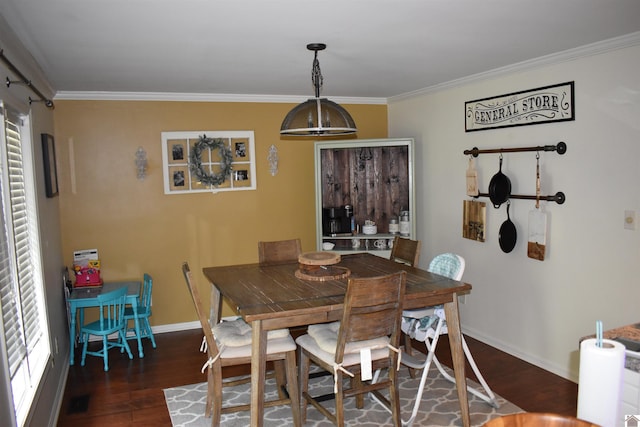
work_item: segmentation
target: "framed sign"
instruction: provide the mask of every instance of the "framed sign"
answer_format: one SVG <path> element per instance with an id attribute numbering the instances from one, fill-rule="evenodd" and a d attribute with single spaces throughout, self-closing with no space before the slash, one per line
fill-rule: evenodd
<path id="1" fill-rule="evenodd" d="M 469 132 L 500 128 L 575 120 L 574 109 L 574 81 L 491 97 L 465 102 L 465 131 Z"/>
<path id="2" fill-rule="evenodd" d="M 54 137 L 51 135 L 43 133 L 41 137 L 43 153 L 45 180 L 45 186 L 46 196 L 49 198 L 55 197 L 58 193 L 58 186 L 56 162 Z"/>

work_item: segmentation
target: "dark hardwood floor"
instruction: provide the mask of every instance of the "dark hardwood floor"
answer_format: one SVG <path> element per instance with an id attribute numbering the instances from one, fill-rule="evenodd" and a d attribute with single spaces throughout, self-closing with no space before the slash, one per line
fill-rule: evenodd
<path id="1" fill-rule="evenodd" d="M 112 349 L 109 357 L 110 369 L 107 373 L 103 371 L 102 359 L 89 356 L 84 367 L 79 365 L 81 353 L 80 348 L 76 349 L 76 365 L 70 367 L 67 383 L 58 421 L 58 427 L 74 426 L 171 426 L 163 392 L 164 388 L 206 381 L 206 376 L 200 372 L 205 356 L 198 351 L 202 337 L 201 330 L 156 334 L 157 349 L 153 349 L 148 340 L 143 340 L 145 356 L 142 360 L 137 357 L 137 344 L 132 342 L 133 361 Z M 471 338 L 467 338 L 468 344 L 481 371 L 493 391 L 527 411 L 534 412 L 550 412 L 575 416 L 577 405 L 577 385 Z M 450 366 L 450 356 L 447 336 L 442 336 L 438 345 L 437 355 L 441 361 Z M 467 368 L 467 376 L 474 378 L 470 368 Z M 230 375 L 238 372 L 225 372 Z"/>

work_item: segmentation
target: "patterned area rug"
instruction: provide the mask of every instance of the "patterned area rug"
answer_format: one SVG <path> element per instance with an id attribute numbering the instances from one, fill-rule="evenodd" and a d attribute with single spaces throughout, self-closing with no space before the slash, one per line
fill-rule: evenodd
<path id="1" fill-rule="evenodd" d="M 455 385 L 442 377 L 436 368 L 431 368 L 418 414 L 412 426 L 431 426 L 436 427 L 461 426 L 460 411 Z M 174 427 L 209 427 L 212 419 L 204 417 L 206 398 L 206 383 L 200 383 L 164 390 L 167 405 Z M 368 395 L 365 399 L 365 408 L 361 410 L 355 408 L 355 398 L 345 399 L 345 417 L 347 426 L 378 427 L 392 424 L 389 412 Z M 468 394 L 472 426 L 481 426 L 487 421 L 498 416 L 525 411 L 496 394 L 499 409 L 494 408 L 476 396 Z M 412 412 L 415 398 L 419 384 L 419 378 L 411 379 L 406 367 L 402 367 L 400 373 L 401 412 L 403 420 L 408 419 Z M 264 427 L 283 427 L 292 425 L 292 417 L 289 405 L 264 409 Z M 249 384 L 233 388 L 225 387 L 223 401 L 227 403 L 249 403 Z M 223 414 L 221 423 L 222 427 L 244 427 L 249 425 L 249 412 L 239 412 L 234 414 Z M 305 426 L 331 426 L 332 424 L 310 405 L 307 411 L 307 421 Z M 328 376 L 312 382 L 312 395 L 332 392 L 333 386 L 332 377 Z M 266 396 L 271 399 L 276 393 L 275 380 L 271 379 L 266 382 Z M 477 387 L 476 383 L 469 380 L 470 385 Z M 330 401 L 324 404 L 330 407 Z"/>

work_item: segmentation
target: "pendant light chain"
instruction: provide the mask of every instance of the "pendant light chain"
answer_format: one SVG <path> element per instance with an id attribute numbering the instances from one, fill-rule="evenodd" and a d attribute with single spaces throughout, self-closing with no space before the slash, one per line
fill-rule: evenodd
<path id="1" fill-rule="evenodd" d="M 315 89 L 315 97 L 319 99 L 320 95 L 321 89 L 323 85 L 323 79 L 318 58 L 318 52 L 316 49 L 312 69 L 312 82 Z"/>

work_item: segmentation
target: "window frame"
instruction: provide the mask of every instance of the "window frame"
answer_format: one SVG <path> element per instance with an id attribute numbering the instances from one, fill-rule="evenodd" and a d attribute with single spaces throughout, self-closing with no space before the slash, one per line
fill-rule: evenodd
<path id="1" fill-rule="evenodd" d="M 0 115 L 2 122 L 0 129 L 0 210 L 2 217 L 0 224 L 0 255 L 7 258 L 8 280 L 0 284 L 0 293 L 4 299 L 0 307 L 0 349 L 4 356 L 1 360 L 4 377 L 10 390 L 12 412 L 10 416 L 11 424 L 21 426 L 26 424 L 32 404 L 36 398 L 41 383 L 52 356 L 52 352 L 45 299 L 44 279 L 41 258 L 37 203 L 35 159 L 30 116 L 19 112 L 0 100 Z M 17 324 L 19 336 L 11 336 L 23 341 L 18 343 L 20 361 L 10 370 L 10 358 L 15 357 L 16 345 L 8 346 L 5 322 Z M 9 320 L 4 316 L 3 305 L 19 311 L 20 315 L 16 321 Z M 14 222 L 15 213 L 20 214 L 21 223 Z M 37 332 L 33 337 L 27 336 L 27 331 Z M 16 128 L 7 131 L 7 122 Z M 22 205 L 16 212 L 13 206 Z M 14 239 L 20 234 L 18 245 Z M 19 224 L 21 233 L 15 233 Z M 29 313 L 28 319 L 24 319 L 25 313 Z"/>

